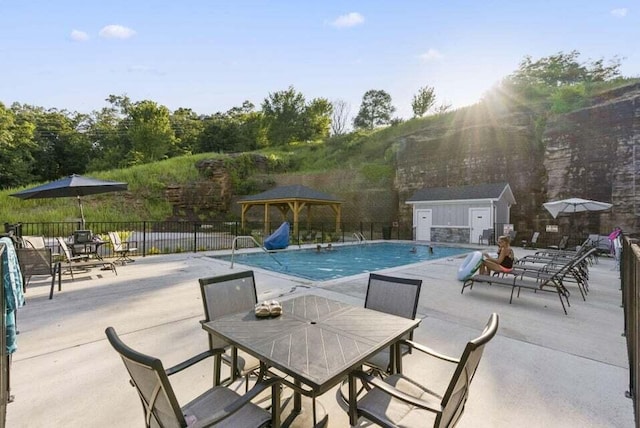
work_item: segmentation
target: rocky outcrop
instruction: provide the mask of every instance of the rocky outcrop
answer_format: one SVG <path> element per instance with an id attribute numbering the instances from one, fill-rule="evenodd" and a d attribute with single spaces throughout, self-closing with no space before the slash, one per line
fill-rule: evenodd
<path id="1" fill-rule="evenodd" d="M 500 99 L 488 99 L 479 104 L 425 123 L 423 128 L 404 135 L 392 143 L 396 150 L 395 179 L 391 182 L 373 182 L 354 169 L 310 174 L 272 174 L 264 157 L 243 155 L 242 162 L 255 164 L 253 169 L 268 178 L 253 178 L 264 186 L 300 184 L 328 193 L 343 201 L 342 218 L 344 222 L 375 222 L 411 224 L 411 207 L 404 203 L 415 190 L 425 187 L 442 187 L 495 182 L 509 182 L 517 202 L 511 209 L 512 222 L 522 236 L 529 236 L 534 231 L 543 231 L 547 223 L 559 224 L 564 233 L 571 227 L 605 235 L 618 224 L 627 232 L 637 230 L 640 210 L 640 147 L 640 83 L 607 92 L 595 98 L 589 107 L 546 120 L 534 112 Z M 175 217 L 212 218 L 230 213 L 239 216 L 239 208 L 232 191 L 232 181 L 224 160 L 201 161 L 197 166 L 203 178 L 197 182 L 168 188 L 167 197 L 174 206 Z M 613 203 L 613 209 L 608 213 L 553 220 L 541 205 L 545 202 L 566 197 L 580 197 Z M 333 214 L 327 207 L 327 214 L 319 210 L 313 214 L 316 221 L 333 220 Z"/>

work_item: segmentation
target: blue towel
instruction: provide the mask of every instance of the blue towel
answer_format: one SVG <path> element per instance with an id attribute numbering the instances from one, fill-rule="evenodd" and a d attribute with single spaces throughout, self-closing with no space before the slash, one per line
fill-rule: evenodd
<path id="1" fill-rule="evenodd" d="M 7 237 L 1 237 L 0 243 L 5 244 L 5 250 L 2 256 L 3 278 L 2 277 L 5 296 L 5 301 L 6 311 L 5 316 L 7 353 L 11 354 L 16 351 L 17 347 L 16 342 L 15 311 L 24 305 L 24 300 L 22 276 L 16 252 L 12 240 Z"/>

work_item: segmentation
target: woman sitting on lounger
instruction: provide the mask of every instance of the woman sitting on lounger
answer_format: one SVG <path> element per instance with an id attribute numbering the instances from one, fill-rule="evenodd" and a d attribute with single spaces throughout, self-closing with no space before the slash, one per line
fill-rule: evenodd
<path id="1" fill-rule="evenodd" d="M 480 266 L 479 271 L 480 274 L 487 275 L 493 271 L 498 272 L 511 272 L 514 261 L 514 254 L 512 249 L 510 246 L 510 240 L 508 236 L 500 236 L 498 239 L 498 243 L 499 249 L 497 258 L 493 258 L 488 255 L 488 253 L 483 253 L 483 260 Z"/>

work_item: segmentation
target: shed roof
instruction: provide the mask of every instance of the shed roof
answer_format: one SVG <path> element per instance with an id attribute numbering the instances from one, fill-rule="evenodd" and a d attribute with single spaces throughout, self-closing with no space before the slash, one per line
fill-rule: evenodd
<path id="1" fill-rule="evenodd" d="M 453 187 L 424 188 L 416 191 L 406 202 L 410 203 L 430 201 L 447 201 L 470 200 L 482 200 L 484 199 L 497 200 L 505 197 L 509 203 L 515 204 L 515 199 L 508 183 L 488 183 L 477 185 L 472 185 Z"/>
<path id="2" fill-rule="evenodd" d="M 327 194 L 302 185 L 289 185 L 287 186 L 279 186 L 261 193 L 247 196 L 239 200 L 239 203 L 247 201 L 255 202 L 260 201 L 264 201 L 291 200 L 296 199 L 335 202 L 340 202 L 339 200 Z"/>

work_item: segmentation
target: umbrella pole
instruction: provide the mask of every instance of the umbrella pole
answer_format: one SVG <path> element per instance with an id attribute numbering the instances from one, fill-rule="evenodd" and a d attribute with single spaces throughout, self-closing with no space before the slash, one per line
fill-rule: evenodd
<path id="1" fill-rule="evenodd" d="M 81 229 L 84 230 L 85 228 L 85 220 L 84 215 L 82 202 L 80 197 L 78 194 L 77 198 L 80 210 L 81 216 Z"/>

